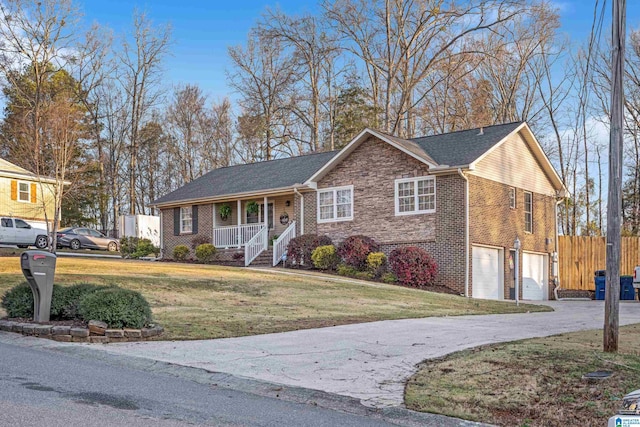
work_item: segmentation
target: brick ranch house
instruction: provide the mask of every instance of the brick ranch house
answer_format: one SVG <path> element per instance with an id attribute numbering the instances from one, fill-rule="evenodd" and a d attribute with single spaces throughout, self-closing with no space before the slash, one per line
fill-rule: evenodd
<path id="1" fill-rule="evenodd" d="M 170 258 L 176 244 L 191 247 L 197 241 L 210 241 L 217 247 L 244 250 L 245 266 L 268 253 L 272 265 L 278 265 L 290 239 L 300 234 L 313 233 L 329 236 L 336 243 L 351 235 L 362 234 L 374 238 L 388 255 L 395 247 L 411 245 L 422 247 L 432 255 L 438 264 L 437 284 L 447 286 L 469 297 L 493 299 L 514 299 L 514 240 L 520 239 L 521 299 L 544 300 L 552 296 L 552 266 L 557 244 L 557 205 L 568 192 L 527 124 L 520 122 L 406 140 L 369 129 L 363 131 L 341 150 L 216 169 L 153 202 L 161 213 L 161 237 L 163 256 Z M 276 237 L 272 250 L 268 241 Z"/>

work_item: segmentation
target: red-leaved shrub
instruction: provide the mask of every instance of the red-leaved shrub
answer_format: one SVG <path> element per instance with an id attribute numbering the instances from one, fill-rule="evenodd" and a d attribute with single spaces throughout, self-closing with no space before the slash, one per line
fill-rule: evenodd
<path id="1" fill-rule="evenodd" d="M 315 234 L 305 234 L 292 239 L 289 243 L 287 249 L 287 260 L 294 265 L 300 265 L 304 262 L 305 266 L 313 267 L 312 256 L 313 251 L 319 246 L 332 245 L 332 240 L 327 236 L 319 236 Z"/>
<path id="2" fill-rule="evenodd" d="M 364 271 L 367 267 L 367 257 L 370 253 L 379 251 L 379 246 L 372 238 L 361 235 L 355 235 L 347 238 L 338 246 L 338 253 L 344 262 L 346 264 L 360 271 Z"/>
<path id="3" fill-rule="evenodd" d="M 425 287 L 433 284 L 437 271 L 437 264 L 429 254 L 424 250 L 418 247 L 411 246 L 398 248 L 392 251 L 389 257 L 389 266 L 396 276 L 399 283 L 407 286 L 419 288 Z"/>

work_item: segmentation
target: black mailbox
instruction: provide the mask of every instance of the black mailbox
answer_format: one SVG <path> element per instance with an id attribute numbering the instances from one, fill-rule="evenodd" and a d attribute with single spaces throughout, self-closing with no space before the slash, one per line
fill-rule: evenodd
<path id="1" fill-rule="evenodd" d="M 44 251 L 40 251 L 32 250 L 24 252 L 21 256 L 21 265 L 22 271 L 33 293 L 34 301 L 34 321 L 39 322 L 45 322 L 49 321 L 54 278 L 57 255 Z"/>

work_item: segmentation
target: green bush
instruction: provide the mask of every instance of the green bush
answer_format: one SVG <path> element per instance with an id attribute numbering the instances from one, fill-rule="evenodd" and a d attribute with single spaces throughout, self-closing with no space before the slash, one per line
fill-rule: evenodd
<path id="1" fill-rule="evenodd" d="M 123 237 L 120 241 L 120 251 L 123 258 L 132 258 L 137 259 L 153 254 L 159 253 L 159 249 L 148 239 L 133 237 Z"/>
<path id="2" fill-rule="evenodd" d="M 52 297 L 51 314 L 51 319 L 64 320 L 70 320 L 77 319 L 78 315 L 77 311 L 79 302 L 81 298 L 90 293 L 106 288 L 107 287 L 88 283 L 81 283 L 70 286 L 60 286 L 54 285 L 54 289 Z"/>
<path id="3" fill-rule="evenodd" d="M 336 250 L 335 246 L 331 245 L 323 245 L 325 246 L 320 246 L 314 249 L 311 256 L 312 261 L 315 267 L 322 270 L 334 270 L 339 262 L 339 257 Z"/>
<path id="4" fill-rule="evenodd" d="M 351 266 L 344 264 L 339 264 L 337 268 L 337 273 L 342 276 L 352 277 L 356 277 L 358 270 L 355 268 Z"/>
<path id="5" fill-rule="evenodd" d="M 373 252 L 368 255 L 366 260 L 367 266 L 368 271 L 373 274 L 374 277 L 379 277 L 385 272 L 387 265 L 387 258 L 385 254 L 381 252 Z"/>
<path id="6" fill-rule="evenodd" d="M 106 287 L 90 284 L 79 284 L 71 286 L 61 286 L 54 284 L 52 294 L 52 298 L 50 316 L 51 320 L 72 320 L 77 318 L 77 307 L 80 299 L 85 295 Z M 33 294 L 28 284 L 22 283 L 8 291 L 3 297 L 1 305 L 6 310 L 8 317 L 14 317 L 33 318 Z"/>
<path id="7" fill-rule="evenodd" d="M 13 318 L 17 317 L 24 318 L 33 318 L 33 304 L 34 304 L 32 291 L 25 282 L 14 287 L 5 293 L 2 298 L 1 304 L 7 313 L 8 317 Z M 56 285 L 54 285 L 54 295 L 56 292 Z"/>
<path id="8" fill-rule="evenodd" d="M 204 243 L 206 244 L 201 244 L 196 247 L 195 251 L 195 255 L 198 260 L 203 263 L 207 263 L 211 262 L 214 258 L 216 254 L 217 250 L 215 246 L 209 243 Z"/>
<path id="9" fill-rule="evenodd" d="M 374 276 L 372 273 L 364 271 L 358 271 L 357 273 L 356 271 L 355 277 L 362 280 L 371 280 L 375 277 Z"/>
<path id="10" fill-rule="evenodd" d="M 78 313 L 84 321 L 97 320 L 107 323 L 112 328 L 141 328 L 147 325 L 151 320 L 151 310 L 149 305 L 145 298 L 138 292 L 116 287 L 111 287 L 87 294 L 80 299 L 78 306 Z"/>
<path id="11" fill-rule="evenodd" d="M 179 245 L 174 248 L 173 253 L 173 258 L 177 261 L 185 261 L 189 253 L 189 248 L 185 245 Z"/>
<path id="12" fill-rule="evenodd" d="M 386 272 L 388 273 L 384 273 L 381 277 L 381 280 L 385 283 L 391 284 L 395 284 L 397 282 L 397 278 L 394 273 L 390 272 Z"/>

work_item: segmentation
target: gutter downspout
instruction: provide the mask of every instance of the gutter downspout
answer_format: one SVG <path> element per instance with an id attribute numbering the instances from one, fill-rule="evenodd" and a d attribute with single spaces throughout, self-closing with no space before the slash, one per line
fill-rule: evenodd
<path id="1" fill-rule="evenodd" d="M 294 193 L 299 196 L 300 196 L 301 201 L 300 210 L 300 235 L 304 235 L 304 196 L 298 191 L 297 187 L 294 187 Z"/>
<path id="2" fill-rule="evenodd" d="M 464 174 L 460 168 L 458 168 L 457 171 L 460 176 L 465 182 L 465 238 L 464 236 L 465 242 L 465 297 L 469 297 L 469 183 L 468 179 Z"/>

